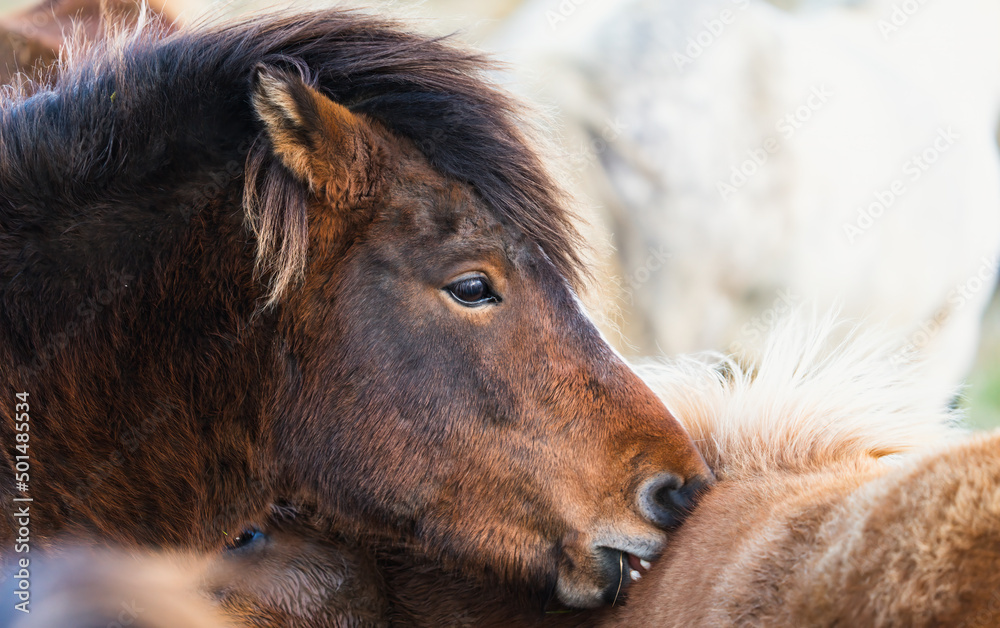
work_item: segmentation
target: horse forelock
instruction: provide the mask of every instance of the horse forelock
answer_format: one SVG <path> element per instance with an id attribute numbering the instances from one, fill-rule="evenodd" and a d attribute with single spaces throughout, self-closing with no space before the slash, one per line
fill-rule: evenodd
<path id="1" fill-rule="evenodd" d="M 927 378 L 917 377 L 921 364 L 900 359 L 898 347 L 879 330 L 862 331 L 830 316 L 817 320 L 798 312 L 779 322 L 752 357 L 724 357 L 717 354 L 683 358 L 641 367 L 640 373 L 689 432 L 708 463 L 721 478 L 765 471 L 808 471 L 844 462 L 864 462 L 953 441 L 964 432 L 958 428 L 959 412 L 941 407 L 939 400 L 957 392 L 926 385 Z"/>
<path id="2" fill-rule="evenodd" d="M 580 244 L 565 196 L 546 168 L 528 132 L 519 122 L 520 106 L 486 80 L 489 60 L 443 40 L 409 33 L 397 23 L 351 11 L 265 14 L 232 24 L 209 24 L 169 35 L 140 19 L 138 27 L 123 29 L 96 43 L 81 43 L 66 50 L 50 82 L 9 89 L 0 102 L 0 184 L 8 206 L 46 204 L 48 211 L 75 211 L 95 202 L 141 200 L 143 187 L 182 188 L 195 171 L 224 171 L 226 164 L 238 159 L 241 175 L 252 176 L 244 196 L 248 224 L 265 245 L 259 246 L 259 265 L 272 271 L 272 297 L 284 290 L 305 265 L 304 203 L 295 197 L 308 193 L 287 184 L 266 161 L 254 163 L 250 147 L 267 141 L 249 103 L 253 69 L 261 65 L 305 69 L 315 86 L 336 102 L 380 122 L 393 133 L 413 141 L 437 171 L 469 184 L 494 212 L 533 239 L 573 283 L 585 276 L 578 252 Z"/>

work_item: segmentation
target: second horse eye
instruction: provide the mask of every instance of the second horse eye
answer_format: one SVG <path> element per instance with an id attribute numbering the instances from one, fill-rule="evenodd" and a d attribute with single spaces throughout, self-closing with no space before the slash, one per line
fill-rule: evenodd
<path id="1" fill-rule="evenodd" d="M 267 538 L 265 534 L 256 528 L 249 528 L 242 531 L 227 543 L 226 548 L 229 552 L 237 552 L 246 549 L 255 544 L 258 544 Z"/>
<path id="2" fill-rule="evenodd" d="M 447 287 L 447 289 L 455 299 L 465 305 L 478 305 L 498 301 L 498 299 L 493 293 L 485 279 L 481 277 L 472 277 L 455 282 Z"/>

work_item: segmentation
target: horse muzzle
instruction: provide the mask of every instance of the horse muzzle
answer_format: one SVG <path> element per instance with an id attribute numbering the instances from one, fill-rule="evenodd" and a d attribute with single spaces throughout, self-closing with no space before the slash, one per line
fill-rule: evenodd
<path id="1" fill-rule="evenodd" d="M 662 529 L 670 529 L 680 525 L 693 509 L 698 499 L 710 486 L 714 479 L 702 476 L 695 476 L 685 481 L 670 473 L 661 473 L 644 482 L 640 487 L 637 494 L 637 501 L 640 513 L 649 521 Z"/>
<path id="2" fill-rule="evenodd" d="M 565 554 L 556 589 L 560 601 L 568 606 L 584 608 L 616 603 L 621 600 L 631 583 L 642 578 L 665 547 L 668 531 L 680 525 L 696 506 L 699 498 L 714 482 L 714 478 L 700 475 L 692 476 L 685 481 L 670 473 L 659 473 L 640 483 L 635 495 L 635 502 L 630 516 L 607 525 L 602 533 L 581 535 L 564 542 L 563 549 Z"/>

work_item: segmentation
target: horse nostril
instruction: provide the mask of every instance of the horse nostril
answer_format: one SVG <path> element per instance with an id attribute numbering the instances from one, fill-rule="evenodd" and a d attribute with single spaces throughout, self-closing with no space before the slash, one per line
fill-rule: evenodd
<path id="1" fill-rule="evenodd" d="M 695 506 L 699 494 L 710 485 L 706 478 L 695 477 L 685 482 L 673 474 L 664 473 L 647 480 L 641 487 L 638 495 L 640 510 L 650 521 L 663 528 L 673 527 L 680 524 L 685 517 Z"/>

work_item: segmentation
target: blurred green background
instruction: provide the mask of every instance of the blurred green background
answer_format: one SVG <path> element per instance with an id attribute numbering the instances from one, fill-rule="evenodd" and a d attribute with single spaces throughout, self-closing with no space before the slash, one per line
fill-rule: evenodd
<path id="1" fill-rule="evenodd" d="M 979 352 L 974 369 L 969 378 L 965 398 L 965 406 L 971 426 L 980 429 L 1000 428 L 1000 298 L 995 297 L 984 319 Z"/>

